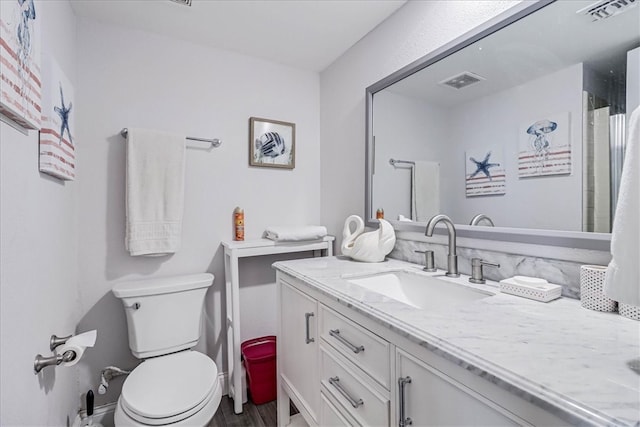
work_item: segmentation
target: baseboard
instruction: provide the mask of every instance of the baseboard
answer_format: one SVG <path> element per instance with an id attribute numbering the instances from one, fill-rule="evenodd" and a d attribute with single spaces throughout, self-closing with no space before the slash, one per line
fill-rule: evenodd
<path id="1" fill-rule="evenodd" d="M 218 374 L 218 379 L 220 383 L 222 390 L 222 395 L 228 395 L 228 374 L 225 372 L 223 372 Z"/>
<path id="2" fill-rule="evenodd" d="M 218 373 L 218 378 L 221 383 L 222 390 L 222 394 L 229 396 L 229 390 L 228 386 L 229 382 L 228 372 Z M 242 368 L 242 372 L 243 378 L 242 376 L 243 393 L 242 398 L 243 396 L 243 403 L 247 402 L 246 378 L 244 366 Z"/>
<path id="3" fill-rule="evenodd" d="M 97 406 L 94 409 L 93 419 L 94 423 L 99 423 L 103 425 L 109 425 L 112 421 L 108 422 L 104 422 L 105 419 L 113 420 L 113 414 L 115 410 L 117 402 L 114 402 L 103 405 Z M 79 411 L 75 418 L 73 422 L 72 427 L 81 427 L 86 424 L 85 420 L 87 415 L 85 409 Z"/>

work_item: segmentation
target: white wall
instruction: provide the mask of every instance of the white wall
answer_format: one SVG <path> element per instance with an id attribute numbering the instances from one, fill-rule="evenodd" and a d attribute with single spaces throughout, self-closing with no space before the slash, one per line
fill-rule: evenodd
<path id="1" fill-rule="evenodd" d="M 0 123 L 0 169 L 2 188 L 0 199 L 0 329 L 1 333 L 0 360 L 0 425 L 19 425 L 40 426 L 67 425 L 74 418 L 80 402 L 76 368 L 48 367 L 39 375 L 33 375 L 33 362 L 36 354 L 50 355 L 49 338 L 51 334 L 65 335 L 76 332 L 76 323 L 80 315 L 77 290 L 77 253 L 77 205 L 78 182 L 63 182 L 38 172 L 38 132 L 32 131 L 26 136 L 4 123 Z M 36 14 L 42 25 L 42 51 L 53 56 L 73 85 L 77 83 L 75 16 L 67 1 L 48 0 L 36 3 Z"/>
<path id="2" fill-rule="evenodd" d="M 496 226 L 575 231 L 582 231 L 582 64 L 576 64 L 519 86 L 450 109 L 450 123 L 461 123 L 465 125 L 451 126 L 450 166 L 442 169 L 442 210 L 453 218 L 455 223 L 467 224 L 476 213 L 489 214 Z M 519 133 L 526 124 L 548 116 L 569 112 L 572 174 L 519 179 L 518 172 Z M 506 170 L 506 194 L 497 196 L 465 197 L 465 150 L 475 148 L 493 147 L 503 147 L 503 159 Z"/>
<path id="3" fill-rule="evenodd" d="M 448 1 L 409 2 L 360 41 L 321 73 L 321 119 L 322 155 L 321 220 L 340 239 L 343 222 L 348 215 L 357 214 L 364 216 L 365 121 L 365 88 L 404 66 L 449 42 L 519 2 L 517 1 Z"/>
<path id="4" fill-rule="evenodd" d="M 318 223 L 320 219 L 319 75 L 249 57 L 200 46 L 147 33 L 109 26 L 88 20 L 80 20 L 78 26 L 79 43 L 78 52 L 79 133 L 80 231 L 80 256 L 79 269 L 80 295 L 84 316 L 79 325 L 98 328 L 98 344 L 82 363 L 81 388 L 95 387 L 100 369 L 106 365 L 134 366 L 136 362 L 128 347 L 124 309 L 109 291 L 116 281 L 139 276 L 147 277 L 209 271 L 215 275 L 215 281 L 206 298 L 207 323 L 205 335 L 198 348 L 213 357 L 221 371 L 225 370 L 224 299 L 223 253 L 219 243 L 232 238 L 232 211 L 237 205 L 245 209 L 246 239 L 257 238 L 267 226 L 279 224 L 301 225 Z M 154 258 L 129 256 L 124 247 L 125 213 L 125 143 L 118 133 L 124 127 L 143 127 L 223 140 L 222 146 L 211 151 L 187 150 L 185 196 L 182 248 L 173 256 Z M 296 166 L 293 170 L 248 167 L 248 123 L 251 115 L 296 123 Z M 250 284 L 241 291 L 247 305 L 243 338 L 267 332 L 261 319 L 275 319 L 275 304 L 257 304 L 269 290 L 256 286 L 275 279 L 267 258 L 260 263 L 250 262 L 245 265 Z M 115 401 L 119 392 L 118 380 L 106 396 L 98 396 L 97 403 Z"/>
<path id="5" fill-rule="evenodd" d="M 411 168 L 406 165 L 394 167 L 389 162 L 390 158 L 413 161 L 441 161 L 447 158 L 446 154 L 449 144 L 448 110 L 431 105 L 423 100 L 400 95 L 384 90 L 374 95 L 375 111 L 374 129 L 375 143 L 375 173 L 373 177 L 373 209 L 384 208 L 385 218 L 396 220 L 400 214 L 411 219 Z"/>
<path id="6" fill-rule="evenodd" d="M 582 63 L 564 69 L 515 87 L 449 108 L 435 106 L 423 100 L 395 94 L 385 90 L 375 94 L 375 165 L 373 207 L 384 207 L 387 218 L 396 219 L 398 213 L 410 216 L 410 169 L 393 168 L 388 162 L 389 158 L 416 160 L 432 160 L 440 162 L 441 211 L 451 217 L 457 224 L 466 224 L 478 213 L 488 214 L 497 226 L 582 231 Z M 518 178 L 519 133 L 526 123 L 551 115 L 566 112 L 570 115 L 570 130 L 568 134 L 572 145 L 572 174 L 523 179 Z M 502 167 L 507 169 L 506 194 L 481 197 L 466 197 L 465 190 L 466 151 L 481 148 L 502 147 Z"/>

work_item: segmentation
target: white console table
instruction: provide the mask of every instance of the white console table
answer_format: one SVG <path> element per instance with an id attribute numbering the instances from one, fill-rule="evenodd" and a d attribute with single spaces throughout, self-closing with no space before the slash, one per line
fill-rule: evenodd
<path id="1" fill-rule="evenodd" d="M 334 236 L 327 236 L 321 240 L 293 242 L 277 242 L 266 239 L 261 239 L 246 241 L 223 241 L 225 266 L 226 298 L 226 307 L 227 315 L 226 324 L 228 357 L 227 358 L 228 392 L 230 397 L 234 399 L 234 412 L 239 415 L 242 411 L 242 378 L 240 324 L 239 271 L 238 264 L 239 258 L 311 251 L 323 251 L 325 256 L 332 256 Z"/>

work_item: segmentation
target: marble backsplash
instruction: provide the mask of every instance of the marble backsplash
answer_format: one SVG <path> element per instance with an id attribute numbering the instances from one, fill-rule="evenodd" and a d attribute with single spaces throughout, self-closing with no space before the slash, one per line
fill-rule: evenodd
<path id="1" fill-rule="evenodd" d="M 500 264 L 499 268 L 485 266 L 483 270 L 486 279 L 497 281 L 517 275 L 545 278 L 548 282 L 562 286 L 562 296 L 579 299 L 580 295 L 580 266 L 586 263 L 521 255 L 489 250 L 461 247 L 457 247 L 459 273 L 471 275 L 471 258 L 480 258 L 486 261 Z M 388 257 L 413 263 L 424 265 L 425 261 L 425 255 L 414 251 L 434 250 L 436 267 L 446 270 L 448 249 L 447 245 L 410 240 L 404 240 L 398 239 L 394 248 Z"/>

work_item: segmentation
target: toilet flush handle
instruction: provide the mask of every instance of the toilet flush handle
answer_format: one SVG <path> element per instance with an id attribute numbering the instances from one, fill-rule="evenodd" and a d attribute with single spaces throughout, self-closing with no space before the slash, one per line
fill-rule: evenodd
<path id="1" fill-rule="evenodd" d="M 126 309 L 130 309 L 137 310 L 141 307 L 141 304 L 137 302 L 136 302 L 129 306 L 125 306 Z"/>

